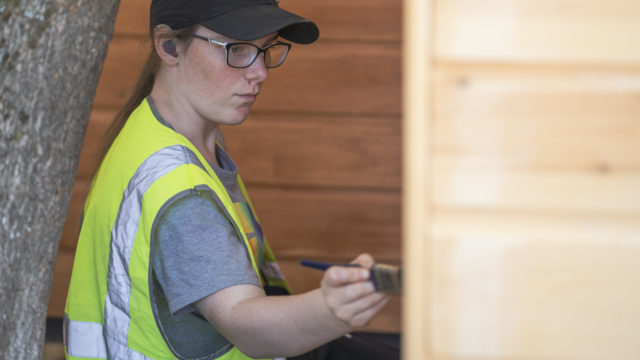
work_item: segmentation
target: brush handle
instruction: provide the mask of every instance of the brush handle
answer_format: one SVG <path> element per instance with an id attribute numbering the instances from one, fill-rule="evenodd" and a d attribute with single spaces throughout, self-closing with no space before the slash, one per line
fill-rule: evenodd
<path id="1" fill-rule="evenodd" d="M 312 260 L 303 259 L 301 261 L 301 265 L 312 268 L 325 271 L 331 266 L 352 267 L 362 267 L 357 264 L 348 263 L 348 264 L 343 263 L 341 264 L 321 262 Z M 377 287 L 376 278 L 371 274 L 369 279 L 377 290 Z"/>
<path id="2" fill-rule="evenodd" d="M 312 268 L 320 270 L 326 270 L 330 267 L 332 266 L 351 267 L 360 267 L 360 265 L 356 264 L 339 264 L 322 262 L 304 259 L 302 260 L 301 261 L 301 265 Z"/>
<path id="3" fill-rule="evenodd" d="M 371 281 L 376 291 L 379 291 L 396 295 L 400 295 L 401 291 L 401 270 L 399 267 L 381 264 L 374 264 L 370 270 L 370 276 L 369 281 Z M 362 267 L 357 264 L 341 264 L 321 262 L 312 260 L 303 259 L 301 261 L 301 265 L 320 270 L 326 270 L 331 266 L 354 267 Z"/>

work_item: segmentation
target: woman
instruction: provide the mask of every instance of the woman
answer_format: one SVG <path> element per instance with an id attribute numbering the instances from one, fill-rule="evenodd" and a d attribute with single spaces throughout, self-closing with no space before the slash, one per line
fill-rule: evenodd
<path id="1" fill-rule="evenodd" d="M 85 207 L 65 313 L 65 347 L 68 358 L 152 359 L 238 359 L 298 356 L 367 324 L 388 300 L 388 296 L 376 292 L 368 280 L 372 258 L 363 254 L 353 261 L 363 267 L 332 267 L 324 274 L 320 288 L 300 295 L 270 296 L 288 294 L 288 287 L 267 244 L 234 163 L 220 143 L 219 125 L 238 125 L 245 120 L 268 75 L 268 69 L 279 66 L 286 58 L 290 45 L 279 41 L 279 37 L 298 43 L 311 43 L 319 37 L 315 23 L 283 10 L 270 0 L 153 0 L 151 6 L 151 33 L 153 49 L 135 93 L 119 118 L 118 132 L 95 177 Z"/>

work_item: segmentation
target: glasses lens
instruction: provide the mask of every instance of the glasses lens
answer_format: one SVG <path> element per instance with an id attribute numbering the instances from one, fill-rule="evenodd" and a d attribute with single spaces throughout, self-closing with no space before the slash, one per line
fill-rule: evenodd
<path id="1" fill-rule="evenodd" d="M 276 44 L 266 49 L 265 54 L 265 66 L 269 68 L 277 67 L 282 64 L 288 52 L 289 48 L 286 44 Z"/>
<path id="2" fill-rule="evenodd" d="M 228 49 L 228 65 L 235 67 L 246 67 L 250 65 L 256 56 L 258 48 L 250 44 L 242 43 L 231 45 Z"/>

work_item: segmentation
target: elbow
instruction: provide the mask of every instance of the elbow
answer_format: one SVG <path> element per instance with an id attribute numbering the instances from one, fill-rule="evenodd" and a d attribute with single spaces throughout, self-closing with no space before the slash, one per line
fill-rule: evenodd
<path id="1" fill-rule="evenodd" d="M 234 343 L 234 346 L 245 355 L 251 358 L 260 359 L 267 359 L 286 357 L 284 358 L 300 355 L 305 352 L 303 349 L 299 349 L 296 347 L 287 346 L 283 347 L 282 344 L 272 344 L 268 345 L 261 344 L 259 340 L 254 342 L 250 341 L 247 343 Z"/>
<path id="2" fill-rule="evenodd" d="M 281 354 L 273 354 L 273 351 L 269 351 L 268 349 L 262 349 L 258 346 L 249 344 L 233 344 L 241 352 L 248 357 L 257 359 L 272 358 L 279 356 L 284 356 Z"/>

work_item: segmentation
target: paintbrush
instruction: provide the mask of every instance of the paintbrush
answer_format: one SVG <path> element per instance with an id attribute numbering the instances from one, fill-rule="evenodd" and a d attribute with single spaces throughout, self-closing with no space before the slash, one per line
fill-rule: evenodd
<path id="1" fill-rule="evenodd" d="M 402 293 L 402 269 L 398 266 L 375 263 L 370 270 L 370 280 L 377 291 L 400 296 Z M 321 270 L 325 270 L 332 266 L 353 267 L 362 267 L 357 264 L 337 264 L 314 261 L 304 259 L 306 260 L 301 260 L 301 265 Z"/>

